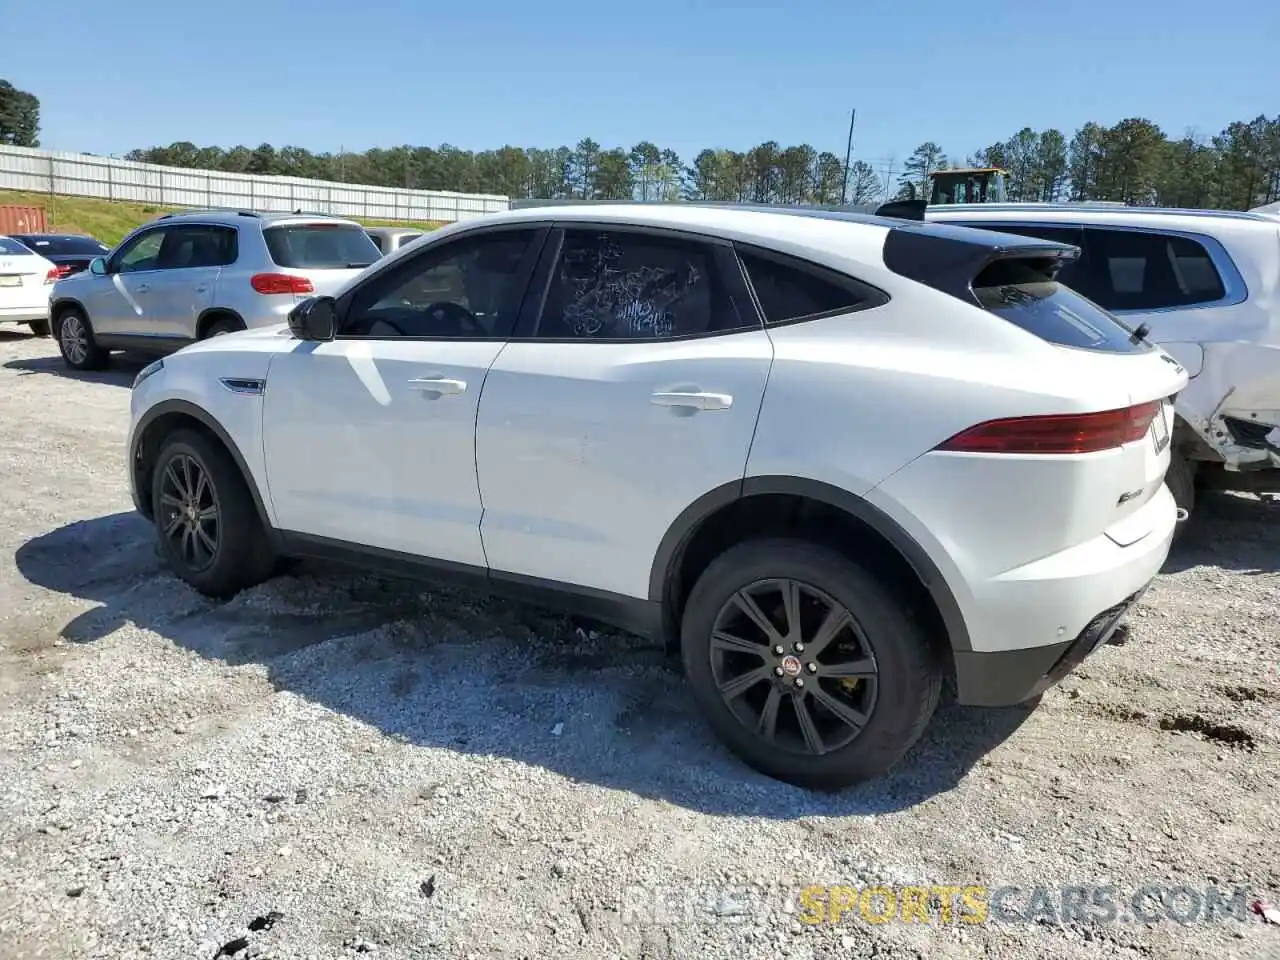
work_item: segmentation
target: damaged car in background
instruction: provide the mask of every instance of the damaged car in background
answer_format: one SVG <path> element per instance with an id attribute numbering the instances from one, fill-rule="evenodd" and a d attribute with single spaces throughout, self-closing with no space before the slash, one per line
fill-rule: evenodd
<path id="1" fill-rule="evenodd" d="M 1078 261 L 1065 267 L 1058 279 L 1110 311 L 1139 334 L 1156 343 L 1186 368 L 1190 381 L 1176 398 L 1173 449 L 1167 482 L 1180 507 L 1190 515 L 1199 489 L 1222 489 L 1260 493 L 1280 493 L 1280 220 L 1261 211 L 1240 212 L 1038 203 L 932 205 L 926 212 L 926 219 L 1070 243 L 1083 251 Z"/>

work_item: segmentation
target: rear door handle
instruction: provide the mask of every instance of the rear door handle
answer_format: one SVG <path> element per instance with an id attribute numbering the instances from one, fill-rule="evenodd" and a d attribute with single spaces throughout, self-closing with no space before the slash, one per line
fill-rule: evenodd
<path id="1" fill-rule="evenodd" d="M 150 288 L 148 284 L 143 283 L 138 285 L 134 290 L 138 293 L 144 293 L 149 292 Z"/>
<path id="2" fill-rule="evenodd" d="M 468 384 L 464 380 L 448 378 L 418 378 L 407 381 L 410 387 L 425 394 L 439 396 L 463 394 L 466 390 Z"/>
<path id="3" fill-rule="evenodd" d="M 209 288 L 207 283 L 200 283 L 195 288 L 195 292 L 200 293 L 204 293 L 208 291 Z"/>
<path id="4" fill-rule="evenodd" d="M 671 392 L 657 392 L 651 395 L 651 402 L 656 405 L 675 408 L 681 408 L 704 411 L 723 410 L 730 409 L 734 398 L 729 394 L 698 391 L 673 391 Z"/>

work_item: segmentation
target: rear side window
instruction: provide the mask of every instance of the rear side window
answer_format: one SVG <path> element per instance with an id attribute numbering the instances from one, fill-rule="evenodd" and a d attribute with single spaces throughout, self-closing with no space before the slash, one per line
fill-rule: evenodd
<path id="1" fill-rule="evenodd" d="M 160 253 L 160 266 L 165 269 L 176 269 L 225 266 L 235 262 L 237 255 L 237 233 L 233 228 L 201 225 L 179 226 L 167 231 Z"/>
<path id="2" fill-rule="evenodd" d="M 740 250 L 739 255 L 768 325 L 772 325 L 833 315 L 882 304 L 887 299 L 883 293 L 835 272 L 773 254 Z"/>
<path id="3" fill-rule="evenodd" d="M 1135 353 L 1152 349 L 1142 341 L 1134 342 L 1130 331 L 1112 316 L 1068 287 L 1051 278 L 1051 264 L 1046 260 L 1009 258 L 995 261 L 980 272 L 973 282 L 973 291 L 982 307 L 1045 341 L 1067 347 L 1115 353 Z"/>
<path id="4" fill-rule="evenodd" d="M 364 230 L 357 226 L 342 224 L 310 223 L 267 227 L 263 232 L 271 259 L 280 267 L 302 269 L 352 269 L 366 267 L 380 258 L 380 251 Z"/>
<path id="5" fill-rule="evenodd" d="M 382 239 L 380 236 L 373 234 L 368 234 L 370 240 L 380 252 L 383 250 L 383 244 Z"/>
<path id="6" fill-rule="evenodd" d="M 1088 228 L 1086 237 L 1091 263 L 1089 293 L 1100 305 L 1112 310 L 1152 310 L 1190 306 L 1218 301 L 1225 296 L 1225 285 L 1209 252 L 1202 244 L 1188 237 L 1158 233 Z"/>
<path id="7" fill-rule="evenodd" d="M 33 252 L 20 243 L 7 237 L 0 237 L 0 254 L 17 255 L 27 255 Z"/>

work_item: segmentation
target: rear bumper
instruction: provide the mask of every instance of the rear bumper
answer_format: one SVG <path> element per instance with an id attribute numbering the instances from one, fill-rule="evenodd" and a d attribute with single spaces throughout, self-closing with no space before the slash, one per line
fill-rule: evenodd
<path id="1" fill-rule="evenodd" d="M 1129 610 L 1149 587 L 1149 583 L 1119 603 L 1097 614 L 1072 641 L 1024 649 L 995 652 L 956 651 L 954 655 L 959 702 L 966 705 L 994 707 L 1011 706 L 1033 698 L 1060 681 L 1111 638 Z"/>
<path id="2" fill-rule="evenodd" d="M 29 323 L 33 321 L 49 320 L 49 306 L 47 302 L 42 305 L 32 305 L 0 307 L 0 323 Z"/>

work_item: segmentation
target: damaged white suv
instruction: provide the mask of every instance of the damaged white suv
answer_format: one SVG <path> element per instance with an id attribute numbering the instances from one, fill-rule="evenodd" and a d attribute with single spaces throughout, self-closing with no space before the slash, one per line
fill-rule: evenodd
<path id="1" fill-rule="evenodd" d="M 449 577 L 567 608 L 678 643 L 692 695 L 728 746 L 760 770 L 795 783 L 832 788 L 881 773 L 902 756 L 925 728 L 949 673 L 964 704 L 1005 705 L 1032 698 L 1101 646 L 1167 559 L 1177 511 L 1166 484 L 1173 398 L 1188 380 L 1178 363 L 1053 278 L 1079 251 L 1059 243 L 892 219 L 685 204 L 587 205 L 507 211 L 447 227 L 383 258 L 335 295 L 303 301 L 283 326 L 206 339 L 142 370 L 133 388 L 128 470 L 137 509 L 154 523 L 161 551 L 176 574 L 206 594 L 225 595 L 271 577 L 280 557 L 323 557 L 410 575 Z"/>
<path id="2" fill-rule="evenodd" d="M 929 206 L 925 219 L 1070 243 L 1081 248 L 1082 257 L 1062 271 L 1058 278 L 1146 335 L 1186 366 L 1191 380 L 1177 398 L 1172 458 L 1167 482 L 1182 509 L 1192 511 L 1197 487 L 1280 493 L 1280 222 L 1260 212 L 1185 210 L 1081 204 L 1014 203 Z"/>

